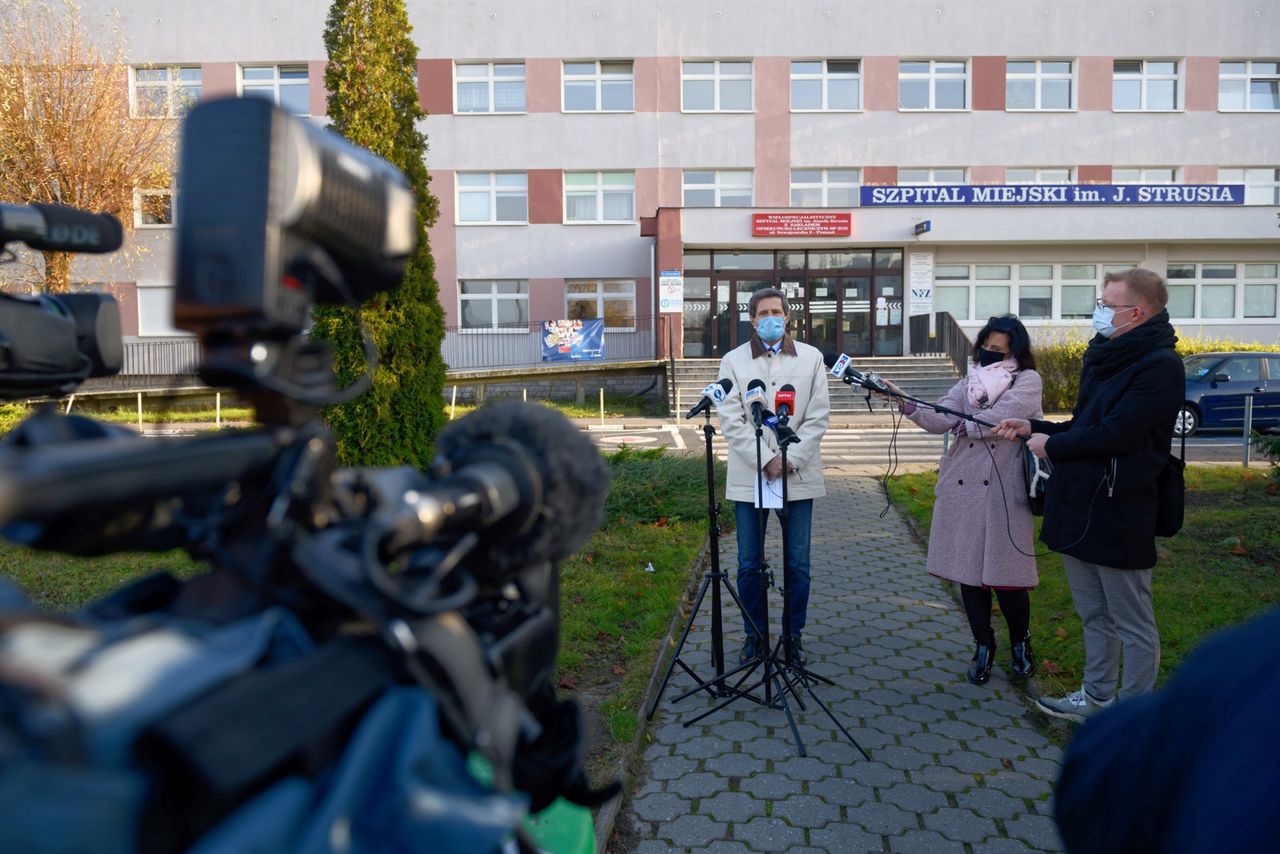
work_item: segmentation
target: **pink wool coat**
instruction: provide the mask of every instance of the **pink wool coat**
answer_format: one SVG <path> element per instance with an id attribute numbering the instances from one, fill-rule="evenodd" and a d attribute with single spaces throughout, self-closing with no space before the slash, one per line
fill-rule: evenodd
<path id="1" fill-rule="evenodd" d="M 908 417 L 928 432 L 942 434 L 963 423 L 940 464 L 927 561 L 928 573 L 962 584 L 1005 589 L 1033 589 L 1038 583 L 1033 544 L 1033 523 L 1025 489 L 1022 442 L 996 438 L 986 428 L 920 407 Z M 1042 418 L 1042 381 L 1037 372 L 1029 370 L 1016 373 L 1014 382 L 989 409 L 977 409 L 967 401 L 967 379 L 961 379 L 938 404 L 965 413 L 994 424 L 1005 418 Z"/>

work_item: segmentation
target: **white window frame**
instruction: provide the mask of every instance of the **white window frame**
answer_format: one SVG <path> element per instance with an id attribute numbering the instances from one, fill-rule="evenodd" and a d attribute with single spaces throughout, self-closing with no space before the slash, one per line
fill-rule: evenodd
<path id="1" fill-rule="evenodd" d="M 1070 112 L 1075 110 L 1077 102 L 1077 86 L 1075 80 L 1076 63 L 1068 59 L 1007 59 L 1006 64 L 1006 111 L 1015 112 L 1030 112 L 1034 111 L 1053 112 Z M 1010 81 L 1032 81 L 1034 85 L 1034 104 L 1029 107 L 1011 107 L 1008 103 L 1008 85 Z M 1067 107 L 1043 107 L 1043 84 L 1051 81 L 1066 81 L 1068 85 Z M 1033 63 L 1034 70 L 1027 72 L 1013 72 L 1008 69 L 1015 63 Z M 1044 65 L 1050 63 L 1065 64 L 1069 67 L 1066 72 L 1044 71 Z"/>
<path id="2" fill-rule="evenodd" d="M 527 113 L 528 104 L 527 69 L 523 60 L 516 61 L 455 61 L 454 66 L 454 114 L 459 115 L 519 115 Z M 487 84 L 486 110 L 462 110 L 459 86 L 463 83 L 473 84 L 482 82 Z M 523 91 L 522 99 L 523 107 L 518 110 L 498 109 L 495 94 L 495 85 L 499 83 L 520 83 Z M 459 69 L 464 68 L 484 68 L 486 73 L 482 76 L 462 76 Z M 519 67 L 520 75 L 498 75 L 496 71 L 498 66 L 509 67 Z"/>
<path id="3" fill-rule="evenodd" d="M 1113 62 L 1112 112 L 1182 112 L 1184 106 L 1185 88 L 1182 81 L 1183 62 L 1177 59 L 1117 57 Z M 1140 104 L 1137 108 L 1117 107 L 1115 101 L 1115 85 L 1117 81 L 1138 81 L 1140 85 Z M 1149 107 L 1149 83 L 1171 80 L 1174 84 L 1174 97 L 1172 107 Z M 1117 72 L 1114 67 L 1114 62 L 1141 62 L 1141 70 L 1137 73 Z M 1173 73 L 1159 72 L 1148 71 L 1148 63 L 1174 63 Z"/>
<path id="4" fill-rule="evenodd" d="M 1014 167 L 1006 169 L 1005 183 L 1012 185 L 1057 184 L 1074 184 L 1075 169 L 1071 167 Z M 1016 180 L 1010 178 L 1010 173 L 1021 173 L 1026 172 L 1032 173 L 1027 181 L 1020 177 Z M 1065 172 L 1065 176 L 1061 174 Z"/>
<path id="5" fill-rule="evenodd" d="M 754 113 L 754 62 L 749 59 L 683 59 L 681 63 L 681 111 L 685 113 Z M 746 108 L 725 109 L 721 107 L 721 85 L 726 81 L 747 81 L 751 92 L 750 103 Z M 713 106 L 709 108 L 690 108 L 685 103 L 685 83 L 691 81 L 713 81 Z M 749 67 L 746 74 L 722 73 L 722 64 L 745 64 Z M 691 73 L 686 70 L 689 64 L 714 64 L 711 74 Z"/>
<path id="6" fill-rule="evenodd" d="M 968 183 L 967 169 L 960 167 L 899 167 L 895 183 L 899 186 L 941 186 L 960 185 Z M 922 172 L 927 173 L 924 180 L 917 180 L 903 181 L 901 176 L 905 173 Z M 939 172 L 960 172 L 960 181 L 944 180 L 939 180 L 938 176 Z"/>
<path id="7" fill-rule="evenodd" d="M 863 112 L 863 91 L 860 59 L 832 59 L 792 59 L 791 63 L 789 95 L 791 112 L 804 113 L 827 112 Z M 856 84 L 857 96 L 857 107 L 830 107 L 830 83 L 834 80 L 852 80 Z M 797 81 L 820 81 L 821 89 L 821 106 L 817 108 L 804 108 L 795 106 L 794 89 L 793 84 Z M 795 65 L 802 62 L 821 62 L 821 71 L 816 73 L 808 72 L 796 72 Z M 856 63 L 858 70 L 854 72 L 832 72 L 829 67 L 834 63 Z"/>
<path id="8" fill-rule="evenodd" d="M 1166 275 L 1166 287 L 1190 286 L 1194 288 L 1193 308 L 1194 317 L 1172 318 L 1176 320 L 1194 320 L 1199 323 L 1227 325 L 1248 321 L 1263 321 L 1275 318 L 1244 318 L 1244 289 L 1249 284 L 1269 284 L 1277 280 L 1266 278 L 1248 277 L 1246 267 L 1261 263 L 1271 264 L 1276 262 L 1250 262 L 1226 260 L 1200 261 L 1177 261 L 1168 261 L 1168 268 L 1191 266 L 1195 275 L 1188 277 L 1174 277 Z M 1231 316 L 1206 317 L 1204 313 L 1204 290 L 1206 286 L 1222 286 L 1231 285 L 1233 289 L 1233 310 Z M 1234 266 L 1233 276 L 1205 276 L 1204 267 Z"/>
<path id="9" fill-rule="evenodd" d="M 724 170 L 702 169 L 687 169 L 682 171 L 682 207 L 754 207 L 754 171 L 749 169 L 730 169 Z M 696 190 L 704 190 L 711 189 L 714 193 L 714 204 L 710 206 L 691 206 L 685 200 L 687 192 L 691 189 Z M 735 190 L 740 191 L 748 188 L 750 195 L 747 205 L 732 205 L 726 206 L 722 204 L 723 193 L 728 190 Z M 712 184 L 700 183 L 689 184 L 687 176 L 691 173 L 702 173 L 709 172 L 713 174 L 714 178 Z M 750 181 L 746 184 L 736 183 L 727 183 L 723 180 L 726 175 L 746 175 Z"/>
<path id="10" fill-rule="evenodd" d="M 629 316 L 632 322 L 630 326 L 616 327 L 604 326 L 604 332 L 636 332 L 635 321 L 638 309 L 635 280 L 606 278 L 599 279 L 583 278 L 571 278 L 565 280 L 565 317 L 570 318 L 569 305 L 570 301 L 584 301 L 594 296 L 596 303 L 596 317 L 591 319 L 605 319 L 604 301 L 608 299 L 615 300 L 620 298 L 620 292 L 606 292 L 604 287 L 605 283 L 628 285 L 630 289 L 631 312 Z M 569 289 L 571 285 L 581 285 L 590 283 L 594 285 L 594 293 L 572 292 Z"/>
<path id="11" fill-rule="evenodd" d="M 176 225 L 176 208 L 174 194 L 172 188 L 135 188 L 133 196 L 134 227 L 140 229 L 170 229 Z M 165 197 L 169 197 L 170 221 L 165 223 L 143 223 L 143 199 L 149 197 Z"/>
<path id="12" fill-rule="evenodd" d="M 1241 285 L 1240 316 L 1242 322 L 1275 320 L 1280 313 L 1280 276 L 1274 275 L 1251 274 L 1249 267 L 1273 267 L 1280 274 L 1280 262 L 1250 262 L 1244 264 L 1243 274 L 1240 278 Z M 1272 299 L 1272 315 L 1247 315 L 1245 306 L 1248 290 L 1252 287 L 1271 287 Z M 1280 381 L 1280 376 L 1272 378 Z"/>
<path id="13" fill-rule="evenodd" d="M 529 283 L 527 279 L 459 279 L 457 288 L 458 304 L 458 332 L 462 334 L 506 334 L 529 335 L 533 329 L 530 317 L 530 302 Z M 491 305 L 490 315 L 493 319 L 489 327 L 464 327 L 463 320 L 465 315 L 463 310 L 464 302 L 490 301 Z M 503 327 L 498 325 L 498 304 L 503 301 L 525 302 L 525 319 L 523 327 Z M 463 284 L 476 284 L 487 283 L 489 287 L 489 294 L 463 294 Z M 518 286 L 523 286 L 522 292 L 511 294 L 498 293 L 496 286 L 500 283 L 514 283 Z"/>
<path id="14" fill-rule="evenodd" d="M 978 288 L 1008 286 L 1009 311 L 1018 315 L 1026 326 L 1052 326 L 1058 324 L 1087 324 L 1100 291 L 1102 278 L 1106 273 L 1128 269 L 1136 265 L 1130 263 L 1025 261 L 1014 262 L 968 263 L 938 263 L 935 267 L 935 306 L 940 290 L 964 291 L 969 316 L 955 318 L 962 323 L 984 323 L 987 315 L 977 313 Z M 1023 287 L 1050 288 L 1050 315 L 1041 317 L 1022 317 L 1020 311 Z M 1086 310 L 1081 305 L 1081 314 L 1069 317 L 1063 317 L 1063 289 L 1072 287 L 1090 288 L 1092 297 Z M 1029 267 L 1050 267 L 1049 278 L 1034 278 L 1024 274 L 1023 269 Z M 1092 268 L 1091 275 L 1067 278 L 1065 268 Z M 941 275 L 960 269 L 967 271 L 965 277 Z M 1076 272 L 1091 272 L 1083 269 Z"/>
<path id="15" fill-rule="evenodd" d="M 1111 184 L 1116 185 L 1139 184 L 1174 184 L 1179 183 L 1180 172 L 1178 167 L 1165 167 L 1144 166 L 1140 167 L 1113 167 Z M 1129 173 L 1137 173 L 1135 176 Z"/>
<path id="16" fill-rule="evenodd" d="M 1245 188 L 1245 205 L 1280 206 L 1280 166 L 1254 167 L 1223 167 L 1218 170 L 1218 184 L 1243 184 Z M 1261 195 L 1258 191 L 1263 191 L 1269 195 L 1268 200 L 1251 200 L 1251 196 L 1256 199 Z M 1271 173 L 1265 175 L 1259 173 Z"/>
<path id="17" fill-rule="evenodd" d="M 634 60 L 564 60 L 561 67 L 562 73 L 561 93 L 562 97 L 562 113 L 635 113 L 635 89 Z M 630 85 L 631 107 L 624 109 L 606 109 L 603 105 L 603 91 L 606 83 L 620 83 L 625 82 Z M 572 109 L 568 108 L 567 88 L 570 83 L 581 84 L 591 82 L 594 86 L 594 107 L 590 109 Z M 595 71 L 591 74 L 569 74 L 569 66 L 592 64 Z M 629 71 L 624 74 L 620 72 L 605 72 L 604 65 L 625 64 L 631 67 Z"/>
<path id="18" fill-rule="evenodd" d="M 258 91 L 265 92 L 270 90 L 272 103 L 281 106 L 281 91 L 285 88 L 306 86 L 308 94 L 308 108 L 306 113 L 296 113 L 292 114 L 301 117 L 310 117 L 310 77 L 309 66 L 305 63 L 293 63 L 261 64 L 240 64 L 238 71 L 238 84 L 242 97 L 248 91 Z M 262 79 L 253 80 L 245 78 L 245 71 L 251 69 L 272 69 L 272 76 L 270 80 Z M 304 78 L 283 78 L 286 69 L 292 72 L 301 70 L 307 74 Z"/>
<path id="19" fill-rule="evenodd" d="M 858 191 L 861 186 L 861 169 L 854 167 L 812 168 L 792 167 L 790 185 L 792 207 L 809 207 L 804 205 L 797 205 L 795 198 L 796 191 L 817 190 L 821 192 L 821 203 L 817 207 L 852 207 L 858 204 Z M 830 190 L 851 190 L 851 205 L 834 205 L 830 199 Z M 796 172 L 820 172 L 819 182 L 796 182 Z M 851 182 L 843 181 L 833 181 L 830 174 L 834 172 L 850 172 L 855 174 L 855 180 Z"/>
<path id="20" fill-rule="evenodd" d="M 1221 59 L 1219 71 L 1219 99 L 1218 108 L 1220 112 L 1277 112 L 1280 108 L 1280 104 L 1276 107 L 1256 107 L 1251 106 L 1252 96 L 1250 84 L 1256 80 L 1273 80 L 1280 81 L 1280 67 L 1274 72 L 1254 72 L 1255 63 L 1275 64 L 1279 61 L 1275 59 Z M 1230 81 L 1242 81 L 1244 85 L 1244 107 L 1222 107 L 1222 84 Z M 1245 67 L 1243 72 L 1229 72 L 1222 70 L 1225 65 L 1242 63 Z"/>
<path id="21" fill-rule="evenodd" d="M 601 171 L 564 171 L 563 223 L 567 225 L 622 224 L 634 223 L 636 219 L 636 199 L 635 172 L 628 170 L 605 170 Z M 619 193 L 622 185 L 605 183 L 605 177 L 624 175 L 630 178 L 630 197 L 631 217 L 624 219 L 605 219 L 605 195 Z M 569 219 L 569 199 L 571 192 L 569 181 L 569 175 L 590 175 L 595 177 L 594 186 L 574 185 L 572 193 L 576 195 L 594 194 L 596 219 Z"/>
<path id="22" fill-rule="evenodd" d="M 202 67 L 197 64 L 177 64 L 173 65 L 137 65 L 129 67 L 130 97 L 130 117 L 145 119 L 170 119 L 183 117 L 191 105 L 199 101 L 203 92 Z M 145 89 L 165 90 L 165 112 L 157 115 L 142 112 L 139 108 L 141 101 L 138 94 Z M 162 72 L 167 76 L 164 80 L 139 80 L 139 72 Z M 182 74 L 195 71 L 197 76 L 193 86 L 192 81 L 183 79 Z M 189 101 L 183 95 L 191 88 L 197 89 L 195 97 Z"/>
<path id="23" fill-rule="evenodd" d="M 519 171 L 460 171 L 455 174 L 455 224 L 459 226 L 528 225 L 529 197 L 527 172 Z M 519 195 L 514 187 L 498 184 L 497 175 L 520 175 L 524 177 L 523 195 L 525 200 L 525 217 L 520 220 L 497 220 L 497 202 L 500 195 Z M 487 192 L 490 218 L 486 220 L 462 220 L 462 194 L 477 194 Z M 473 185 L 463 186 L 461 179 L 463 175 L 488 175 L 488 182 L 486 186 Z"/>
<path id="24" fill-rule="evenodd" d="M 966 59 L 953 60 L 943 59 L 900 59 L 898 78 L 899 85 L 898 104 L 898 111 L 922 112 L 927 111 L 952 112 L 970 111 L 972 96 L 970 78 L 970 62 Z M 902 82 L 919 80 L 929 81 L 929 94 L 928 105 L 924 107 L 906 107 L 902 105 Z M 962 80 L 964 87 L 963 107 L 936 107 L 938 82 Z M 928 63 L 928 72 L 908 72 L 902 70 L 902 66 L 908 63 Z M 963 72 L 941 72 L 937 70 L 939 64 L 952 65 L 958 64 L 963 66 Z"/>

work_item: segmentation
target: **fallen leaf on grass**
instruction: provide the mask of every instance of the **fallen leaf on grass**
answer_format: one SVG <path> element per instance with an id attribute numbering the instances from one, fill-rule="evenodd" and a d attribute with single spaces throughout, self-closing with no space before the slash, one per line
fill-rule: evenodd
<path id="1" fill-rule="evenodd" d="M 1275 496 L 1280 491 L 1280 485 L 1278 485 L 1276 481 L 1272 480 L 1267 486 L 1265 491 L 1269 495 Z"/>
<path id="2" fill-rule="evenodd" d="M 558 683 L 560 687 L 568 690 L 572 690 L 576 689 L 576 678 L 569 674 L 563 674 L 560 678 Z"/>
<path id="3" fill-rule="evenodd" d="M 622 665 L 616 664 L 612 666 L 612 671 L 614 675 L 624 675 L 626 672 L 626 668 Z"/>
<path id="4" fill-rule="evenodd" d="M 1246 554 L 1246 550 L 1242 536 L 1234 537 L 1235 541 L 1230 550 L 1232 554 L 1239 555 Z"/>
<path id="5" fill-rule="evenodd" d="M 661 517 L 654 523 L 654 527 L 667 527 L 668 523 L 668 517 Z"/>
<path id="6" fill-rule="evenodd" d="M 1056 675 L 1061 672 L 1061 667 L 1049 659 L 1044 659 L 1041 665 L 1043 670 L 1047 673 Z"/>
<path id="7" fill-rule="evenodd" d="M 1065 639 L 1069 636 L 1067 632 L 1063 627 L 1058 627 L 1055 631 L 1055 635 L 1060 639 Z"/>

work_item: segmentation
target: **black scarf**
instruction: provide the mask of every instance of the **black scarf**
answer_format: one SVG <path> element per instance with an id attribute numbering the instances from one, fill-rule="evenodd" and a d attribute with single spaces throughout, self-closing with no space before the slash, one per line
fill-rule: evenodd
<path id="1" fill-rule="evenodd" d="M 1148 321 L 1118 337 L 1108 338 L 1098 334 L 1090 341 L 1083 358 L 1083 366 L 1086 373 L 1092 371 L 1100 380 L 1112 376 L 1129 367 L 1148 354 L 1159 349 L 1176 347 L 1177 337 L 1166 309 L 1162 311 Z"/>

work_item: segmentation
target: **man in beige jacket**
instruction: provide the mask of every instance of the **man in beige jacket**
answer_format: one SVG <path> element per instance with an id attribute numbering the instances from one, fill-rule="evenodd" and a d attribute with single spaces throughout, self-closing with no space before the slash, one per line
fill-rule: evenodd
<path id="1" fill-rule="evenodd" d="M 825 365 L 820 350 L 792 339 L 786 332 L 790 309 L 783 293 L 772 287 L 755 291 L 748 306 L 755 334 L 721 359 L 720 376 L 733 382 L 731 395 L 718 407 L 720 425 L 729 447 L 726 499 L 735 503 L 738 551 L 738 591 L 748 618 L 747 638 L 739 660 L 745 663 L 765 653 L 762 641 L 750 628 L 764 630 L 766 592 L 761 578 L 763 532 L 769 516 L 756 507 L 757 461 L 754 419 L 744 399 L 753 379 L 764 383 L 764 408 L 773 411 L 779 390 L 792 385 L 796 397 L 789 424 L 801 441 L 787 447 L 787 514 L 777 513 L 787 528 L 788 572 L 783 584 L 789 606 L 792 662 L 804 664 L 801 633 L 805 625 L 810 581 L 810 541 L 813 499 L 824 495 L 820 443 L 829 423 L 830 407 Z M 760 460 L 767 483 L 764 490 L 781 490 L 782 459 L 775 433 L 766 427 L 762 433 Z"/>

